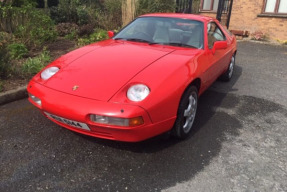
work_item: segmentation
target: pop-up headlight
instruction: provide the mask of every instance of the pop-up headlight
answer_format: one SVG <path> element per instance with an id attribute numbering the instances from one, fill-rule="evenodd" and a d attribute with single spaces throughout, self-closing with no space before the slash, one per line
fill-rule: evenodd
<path id="1" fill-rule="evenodd" d="M 146 85 L 142 84 L 137 84 L 132 86 L 128 89 L 127 94 L 127 96 L 129 100 L 137 102 L 144 100 L 149 94 L 150 92 L 150 90 Z"/>
<path id="2" fill-rule="evenodd" d="M 47 80 L 48 79 L 54 75 L 59 71 L 59 68 L 57 67 L 50 67 L 48 68 L 47 68 L 41 72 L 41 77 L 43 80 Z"/>

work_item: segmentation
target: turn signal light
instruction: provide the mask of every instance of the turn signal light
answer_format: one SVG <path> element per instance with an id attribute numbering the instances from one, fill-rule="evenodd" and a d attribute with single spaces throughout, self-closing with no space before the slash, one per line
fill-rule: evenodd
<path id="1" fill-rule="evenodd" d="M 90 120 L 93 122 L 100 124 L 110 125 L 121 126 L 126 126 L 124 127 L 132 126 L 130 127 L 138 126 L 144 124 L 144 121 L 142 117 L 128 118 L 124 118 L 114 117 L 98 115 L 91 114 L 90 116 Z"/>

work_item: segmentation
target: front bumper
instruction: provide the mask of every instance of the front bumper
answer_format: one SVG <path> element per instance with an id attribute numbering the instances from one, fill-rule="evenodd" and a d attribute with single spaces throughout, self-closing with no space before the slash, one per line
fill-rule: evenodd
<path id="1" fill-rule="evenodd" d="M 81 97 L 68 94 L 48 88 L 32 80 L 29 83 L 27 89 L 29 94 L 31 94 L 41 99 L 41 105 L 37 105 L 30 97 L 29 101 L 41 110 L 44 115 L 51 120 L 61 126 L 73 131 L 83 134 L 95 137 L 113 140 L 132 142 L 141 141 L 154 136 L 158 135 L 171 129 L 174 123 L 175 117 L 161 122 L 152 122 L 147 111 L 139 106 L 116 103 L 105 102 Z M 89 117 L 90 114 L 94 114 L 106 116 L 110 116 L 124 118 L 142 117 L 144 121 L 143 125 L 133 127 L 111 126 L 109 125 L 97 124 L 91 121 Z M 87 125 L 90 129 L 83 129 L 70 125 L 65 121 L 59 121 L 59 119 L 51 118 L 51 116 L 46 114 L 52 114 L 56 116 L 71 120 L 71 121 L 83 123 Z"/>

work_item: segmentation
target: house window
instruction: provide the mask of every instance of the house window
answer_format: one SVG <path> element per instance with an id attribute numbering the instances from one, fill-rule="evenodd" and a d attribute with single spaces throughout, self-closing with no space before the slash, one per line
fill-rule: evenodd
<path id="1" fill-rule="evenodd" d="M 219 0 L 202 0 L 201 2 L 203 12 L 204 11 L 212 11 L 216 12 L 218 7 L 218 4 Z"/>
<path id="2" fill-rule="evenodd" d="M 283 14 L 287 14 L 287 0 L 266 0 L 265 3 L 265 7 L 264 12 L 267 13 Z"/>

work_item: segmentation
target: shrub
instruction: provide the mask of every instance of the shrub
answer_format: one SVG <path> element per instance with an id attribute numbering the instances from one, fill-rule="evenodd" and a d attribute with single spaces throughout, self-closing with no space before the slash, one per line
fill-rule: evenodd
<path id="1" fill-rule="evenodd" d="M 79 28 L 77 24 L 73 23 L 59 23 L 56 27 L 57 33 L 61 36 L 65 36 L 73 32 L 79 33 L 78 32 Z"/>
<path id="2" fill-rule="evenodd" d="M 2 92 L 4 88 L 3 82 L 0 80 L 0 92 Z"/>
<path id="3" fill-rule="evenodd" d="M 25 8 L 28 9 L 25 11 L 31 11 L 27 15 L 27 20 L 25 24 L 26 25 L 22 25 L 18 26 L 15 35 L 20 38 L 21 38 L 24 43 L 31 46 L 36 45 L 38 45 L 48 41 L 51 41 L 56 39 L 57 35 L 54 25 L 50 17 L 43 12 L 30 7 Z M 23 13 L 25 12 L 24 10 Z"/>
<path id="4" fill-rule="evenodd" d="M 7 45 L 2 42 L 0 44 L 0 78 L 3 79 L 7 78 L 10 74 L 11 70 L 11 66 L 8 53 L 7 49 Z"/>
<path id="5" fill-rule="evenodd" d="M 59 0 L 49 0 L 47 1 L 48 7 L 58 6 L 59 2 Z"/>
<path id="6" fill-rule="evenodd" d="M 23 76 L 29 76 L 33 75 L 37 73 L 49 63 L 51 59 L 50 53 L 44 49 L 42 53 L 39 55 L 33 58 L 28 58 L 24 63 L 22 66 L 22 70 Z"/>
<path id="7" fill-rule="evenodd" d="M 72 31 L 72 32 L 66 35 L 65 34 L 65 39 L 72 40 L 78 39 L 78 36 L 76 32 L 74 31 Z"/>
<path id="8" fill-rule="evenodd" d="M 20 7 L 4 6 L 0 7 L 0 16 L 1 24 L 0 26 L 1 30 L 11 33 L 14 33 L 15 37 L 19 38 L 20 42 L 28 46 L 35 46 L 47 41 L 54 40 L 57 35 L 52 21 L 49 16 L 44 13 L 43 10 L 39 10 L 34 8 L 32 4 L 25 4 Z"/>
<path id="9" fill-rule="evenodd" d="M 94 25 L 92 24 L 88 24 L 84 25 L 79 28 L 78 35 L 80 36 L 89 35 L 93 33 L 94 31 Z"/>
<path id="10" fill-rule="evenodd" d="M 9 34 L 2 32 L 0 32 L 0 78 L 3 79 L 7 78 L 10 74 L 11 70 L 11 67 L 9 53 L 7 48 L 8 42 L 9 44 L 10 38 L 11 38 Z"/>
<path id="11" fill-rule="evenodd" d="M 97 27 L 100 28 L 107 30 L 116 29 L 120 28 L 122 25 L 122 17 L 121 19 L 122 11 L 122 0 L 106 0 L 103 2 L 103 6 L 94 13 L 94 19 L 95 17 Z"/>
<path id="12" fill-rule="evenodd" d="M 51 7 L 50 10 L 50 17 L 54 20 L 56 24 L 61 23 L 66 23 L 68 22 L 73 23 L 77 23 L 78 25 L 82 25 L 90 23 L 90 18 L 91 18 L 89 13 L 88 8 L 85 4 L 86 3 L 78 0 L 61 0 L 58 5 L 57 7 Z"/>
<path id="13" fill-rule="evenodd" d="M 136 11 L 136 16 L 141 15 L 146 13 L 161 12 L 174 12 L 175 8 L 175 1 L 173 0 L 140 0 L 139 2 L 138 0 Z"/>
<path id="14" fill-rule="evenodd" d="M 89 19 L 90 17 L 88 12 L 86 6 L 81 6 L 77 8 L 77 18 L 78 16 L 77 21 L 78 25 L 83 25 L 88 24 L 90 19 Z"/>
<path id="15" fill-rule="evenodd" d="M 20 43 L 12 43 L 7 46 L 9 53 L 11 59 L 20 59 L 24 57 L 22 56 L 26 56 L 28 54 L 28 50 L 24 44 Z"/>
<path id="16" fill-rule="evenodd" d="M 101 29 L 97 29 L 96 32 L 92 33 L 89 37 L 85 38 L 79 38 L 78 41 L 78 45 L 81 46 L 93 43 L 99 41 L 103 40 L 108 39 L 108 36 L 106 31 Z"/>

